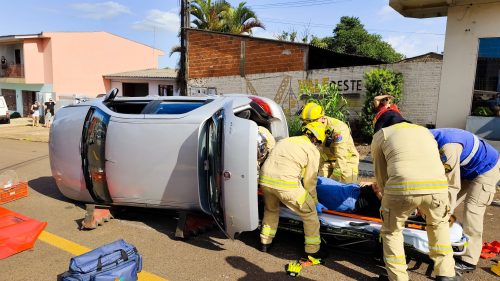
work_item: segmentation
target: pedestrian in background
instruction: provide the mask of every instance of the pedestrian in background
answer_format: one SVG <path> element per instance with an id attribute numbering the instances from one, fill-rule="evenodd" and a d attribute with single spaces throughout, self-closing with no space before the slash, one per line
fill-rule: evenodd
<path id="1" fill-rule="evenodd" d="M 49 101 L 44 103 L 45 107 L 45 117 L 44 122 L 45 120 L 44 127 L 50 128 L 51 124 L 53 120 L 54 115 L 55 103 L 52 98 L 49 98 Z"/>
<path id="2" fill-rule="evenodd" d="M 374 126 L 376 122 L 385 112 L 389 111 L 393 111 L 399 113 L 400 113 L 400 111 L 397 105 L 391 102 L 394 98 L 393 96 L 388 94 L 383 94 L 385 95 L 381 95 L 374 97 L 373 104 L 374 104 L 375 114 L 373 122 Z"/>
<path id="3" fill-rule="evenodd" d="M 40 110 L 40 105 L 38 101 L 36 101 L 32 104 L 31 109 L 32 123 L 32 127 L 37 127 L 39 126 Z"/>
<path id="4" fill-rule="evenodd" d="M 323 107 L 316 103 L 310 102 L 305 105 L 300 113 L 300 117 L 303 123 L 307 123 L 317 121 L 323 123 L 326 127 L 326 139 L 321 148 L 321 159 L 319 172 L 319 176 L 327 177 L 343 183 L 356 183 L 358 180 L 358 176 L 359 154 L 354 144 L 351 134 L 349 126 L 340 120 L 325 115 Z"/>
<path id="5" fill-rule="evenodd" d="M 378 187 L 382 190 L 381 216 L 382 220 L 381 236 L 383 247 L 383 256 L 388 276 L 381 276 L 379 280 L 385 279 L 403 281 L 409 280 L 404 249 L 404 241 L 402 233 L 406 221 L 411 213 L 418 208 L 425 217 L 429 248 L 429 256 L 434 262 L 434 270 L 437 276 L 435 280 L 461 280 L 455 274 L 453 252 L 450 240 L 449 227 L 449 211 L 448 184 L 444 169 L 441 163 L 436 142 L 427 128 L 409 123 L 398 113 L 389 110 L 378 119 L 376 127 L 381 129 L 375 131 L 371 146 L 375 175 Z"/>
<path id="6" fill-rule="evenodd" d="M 8 63 L 5 57 L 3 56 L 1 56 L 0 62 L 1 66 L 2 76 L 6 76 L 7 73 Z"/>
<path id="7" fill-rule="evenodd" d="M 290 137 L 282 140 L 277 143 L 262 166 L 259 180 L 259 184 L 263 192 L 265 206 L 261 232 L 261 251 L 268 252 L 277 230 L 279 220 L 280 202 L 286 206 L 302 218 L 305 238 L 305 256 L 311 256 L 315 258 L 325 258 L 327 251 L 320 246 L 321 242 L 319 230 L 320 224 L 317 212 L 321 212 L 322 205 L 318 202 L 316 188 L 318 168 L 319 168 L 320 154 L 318 147 L 325 139 L 325 125 L 319 122 L 312 122 L 303 127 L 303 136 Z"/>
<path id="8" fill-rule="evenodd" d="M 432 129 L 431 131 L 437 142 L 442 161 L 445 169 L 449 184 L 449 193 L 451 213 L 453 213 L 457 205 L 464 201 L 463 229 L 464 233 L 468 235 L 470 239 L 465 254 L 459 257 L 456 261 L 455 268 L 460 271 L 467 272 L 475 270 L 481 253 L 482 245 L 483 221 L 486 207 L 490 205 L 495 196 L 497 183 L 500 179 L 500 173 L 499 154 L 496 149 L 475 135 L 464 130 L 452 128 Z"/>

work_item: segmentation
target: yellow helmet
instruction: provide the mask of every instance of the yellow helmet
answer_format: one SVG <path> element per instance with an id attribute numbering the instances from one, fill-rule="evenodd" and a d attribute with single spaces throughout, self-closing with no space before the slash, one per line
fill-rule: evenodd
<path id="1" fill-rule="evenodd" d="M 313 102 L 308 102 L 303 108 L 300 115 L 300 119 L 305 122 L 311 122 L 320 118 L 325 115 L 322 106 Z"/>
<path id="2" fill-rule="evenodd" d="M 316 139 L 322 143 L 325 141 L 326 135 L 325 136 L 326 127 L 323 123 L 315 121 L 316 122 L 311 122 L 307 124 L 302 128 L 302 132 L 304 133 L 308 131 L 316 137 Z"/>

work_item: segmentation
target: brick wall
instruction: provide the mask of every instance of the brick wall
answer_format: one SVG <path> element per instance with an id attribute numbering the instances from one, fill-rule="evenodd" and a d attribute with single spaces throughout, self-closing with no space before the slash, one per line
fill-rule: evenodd
<path id="1" fill-rule="evenodd" d="M 305 56 L 307 47 L 303 45 L 272 41 L 244 36 L 237 36 L 193 30 L 189 30 L 187 35 L 188 41 L 188 52 L 189 56 L 188 65 L 188 78 L 214 77 L 255 74 L 262 73 L 294 71 L 301 71 L 305 69 Z M 243 56 L 241 57 L 243 47 Z"/>
<path id="2" fill-rule="evenodd" d="M 242 77 L 238 75 L 233 76 L 190 79 L 188 83 L 188 88 L 202 88 L 211 87 L 216 88 L 218 94 L 241 93 L 253 94 L 251 88 L 255 89 L 255 93 L 275 100 L 282 105 L 285 111 L 293 112 L 299 106 L 296 105 L 297 99 L 303 88 L 323 81 L 334 82 L 341 85 L 341 90 L 348 99 L 353 119 L 359 114 L 364 102 L 365 92 L 363 81 L 364 73 L 373 68 L 385 67 L 402 73 L 404 77 L 403 97 L 400 108 L 406 118 L 415 123 L 424 125 L 431 124 L 436 124 L 437 106 L 441 73 L 442 62 L 415 62 L 372 66 L 360 66 L 308 71 L 297 71 L 253 74 Z M 289 81 L 281 91 L 279 86 Z"/>

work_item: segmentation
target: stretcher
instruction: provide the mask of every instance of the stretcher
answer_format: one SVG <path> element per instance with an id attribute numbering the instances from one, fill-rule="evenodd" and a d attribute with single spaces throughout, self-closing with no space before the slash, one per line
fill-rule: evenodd
<path id="1" fill-rule="evenodd" d="M 345 216 L 335 212 L 328 213 L 328 211 L 319 214 L 321 226 L 320 230 L 322 237 L 329 236 L 342 240 L 347 240 L 348 242 L 338 246 L 347 246 L 360 243 L 377 241 L 380 233 L 381 224 L 378 219 L 358 216 L 349 217 L 350 213 Z M 411 224 L 403 230 L 404 242 L 406 247 L 410 247 L 421 253 L 425 254 L 429 253 L 427 233 L 421 226 Z M 450 229 L 450 238 L 454 252 L 454 255 L 459 256 L 464 254 L 467 246 L 468 236 L 463 233 L 463 229 L 459 223 L 455 222 Z M 292 211 L 285 207 L 281 207 L 279 228 L 291 231 L 298 232 L 302 232 L 302 225 L 301 218 Z"/>

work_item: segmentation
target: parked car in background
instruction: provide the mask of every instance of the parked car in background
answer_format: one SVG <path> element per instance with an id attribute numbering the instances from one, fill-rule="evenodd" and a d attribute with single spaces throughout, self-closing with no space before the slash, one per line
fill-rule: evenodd
<path id="1" fill-rule="evenodd" d="M 0 122 L 3 123 L 10 123 L 10 111 L 8 110 L 6 102 L 4 97 L 2 96 L 0 96 Z"/>
<path id="2" fill-rule="evenodd" d="M 66 197 L 79 201 L 103 204 L 197 211 L 211 214 L 228 236 L 233 238 L 236 233 L 253 230 L 258 227 L 257 178 L 257 126 L 263 126 L 269 129 L 277 139 L 288 137 L 286 118 L 279 105 L 267 98 L 245 95 L 233 95 L 198 97 L 167 96 L 116 98 L 118 90 L 114 89 L 104 97 L 61 108 L 57 113 L 50 131 L 49 151 L 52 173 L 59 189 Z"/>

